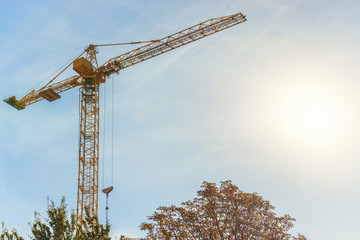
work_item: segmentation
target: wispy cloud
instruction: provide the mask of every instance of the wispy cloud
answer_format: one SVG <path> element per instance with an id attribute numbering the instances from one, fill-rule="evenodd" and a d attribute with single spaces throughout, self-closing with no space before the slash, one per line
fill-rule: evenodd
<path id="1" fill-rule="evenodd" d="M 114 180 L 115 189 L 110 198 L 110 215 L 114 232 L 135 236 L 143 236 L 137 226 L 160 205 L 177 204 L 194 196 L 203 180 L 214 181 L 230 179 L 246 191 L 259 193 L 271 201 L 283 212 L 291 212 L 298 221 L 296 230 L 300 232 L 307 228 L 309 238 L 324 238 L 329 226 L 337 225 L 338 230 L 357 220 L 337 210 L 333 220 L 320 213 L 334 210 L 333 206 L 343 206 L 343 212 L 351 212 L 360 197 L 352 190 L 357 187 L 359 166 L 357 162 L 359 130 L 356 124 L 360 115 L 356 107 L 358 100 L 358 41 L 360 34 L 354 30 L 357 23 L 359 3 L 352 1 L 287 1 L 281 0 L 231 1 L 139 1 L 78 1 L 67 3 L 59 1 L 37 4 L 11 5 L 11 15 L 2 14 L 0 21 L 10 23 L 8 28 L 2 26 L 7 35 L 1 38 L 0 49 L 4 56 L 0 61 L 1 95 L 6 97 L 14 93 L 18 94 L 31 87 L 76 55 L 89 43 L 124 42 L 159 38 L 208 19 L 241 11 L 248 16 L 249 22 L 132 67 L 115 76 L 114 139 Z M 32 220 L 32 210 L 45 208 L 47 195 L 54 199 L 66 195 L 71 206 L 75 206 L 77 177 L 78 90 L 71 90 L 54 103 L 40 102 L 20 112 L 1 104 L 0 153 L 0 183 L 1 215 L 10 227 L 18 226 L 21 232 L 29 231 L 25 223 Z M 280 120 L 282 107 L 303 87 L 309 89 L 315 86 L 332 94 L 336 102 L 342 102 L 340 110 L 348 120 L 343 123 L 352 129 L 345 130 L 338 143 L 311 150 L 307 142 L 298 142 L 287 131 Z M 107 107 L 105 185 L 111 184 L 111 79 L 106 83 Z M 129 50 L 132 46 L 124 48 L 100 48 L 99 63 Z M 326 239 L 344 238 L 344 231 L 340 230 L 326 234 Z M 349 240 L 356 236 L 355 230 L 347 232 Z M 103 209 L 104 196 L 100 195 L 100 209 Z M 315 207 L 314 202 L 328 203 Z M 100 217 L 104 220 L 104 211 L 100 210 Z M 347 196 L 347 200 L 334 197 Z"/>

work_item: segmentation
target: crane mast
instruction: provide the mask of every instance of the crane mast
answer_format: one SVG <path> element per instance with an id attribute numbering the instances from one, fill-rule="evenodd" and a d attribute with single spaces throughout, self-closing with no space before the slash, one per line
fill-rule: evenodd
<path id="1" fill-rule="evenodd" d="M 233 15 L 211 19 L 158 40 L 151 41 L 147 44 L 109 60 L 99 67 L 96 59 L 97 47 L 106 45 L 91 45 L 78 57 L 72 63 L 73 69 L 79 74 L 58 82 L 52 83 L 59 74 L 47 84 L 38 90 L 33 90 L 17 101 L 15 96 L 3 100 L 18 110 L 23 110 L 27 106 L 45 99 L 51 102 L 60 98 L 59 93 L 69 90 L 75 87 L 80 87 L 80 111 L 79 154 L 78 188 L 77 199 L 77 218 L 81 226 L 87 209 L 91 216 L 97 215 L 98 209 L 98 185 L 99 151 L 99 93 L 100 85 L 105 82 L 107 77 L 123 69 L 180 47 L 208 36 L 241 23 L 247 20 L 245 16 L 241 12 Z M 85 53 L 87 57 L 80 57 Z"/>
<path id="2" fill-rule="evenodd" d="M 78 185 L 77 202 L 77 217 L 80 221 L 84 219 L 87 210 L 93 215 L 97 215 L 98 209 L 98 179 L 99 157 L 99 98 L 100 84 L 105 82 L 104 76 L 91 71 L 93 67 L 98 68 L 97 64 L 96 55 L 97 51 L 95 47 L 91 47 L 86 50 L 87 55 L 86 56 L 87 62 L 84 58 L 74 62 L 73 67 L 75 71 L 82 75 L 82 84 L 80 88 L 80 116 L 79 149 Z M 84 68 L 84 64 L 88 63 L 88 69 Z"/>

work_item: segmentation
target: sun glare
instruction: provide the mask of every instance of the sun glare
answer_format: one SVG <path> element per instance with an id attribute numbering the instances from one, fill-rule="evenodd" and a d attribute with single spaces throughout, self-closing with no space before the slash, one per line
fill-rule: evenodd
<path id="1" fill-rule="evenodd" d="M 293 149 L 293 153 L 301 149 L 301 153 L 312 154 L 329 154 L 333 151 L 340 151 L 346 145 L 351 144 L 351 136 L 354 129 L 354 112 L 350 109 L 354 109 L 354 105 L 350 100 L 349 96 L 342 94 L 345 92 L 330 83 L 323 84 L 321 83 L 314 83 L 310 81 L 305 82 L 300 80 L 296 82 L 280 82 L 275 86 L 271 86 L 271 91 L 266 91 L 265 87 L 263 92 L 250 92 L 249 97 L 253 102 L 248 100 L 247 105 L 243 104 L 237 107 L 236 116 L 236 120 L 244 134 L 250 138 L 263 143 L 268 148 L 277 148 L 274 146 L 286 146 L 288 150 Z"/>
<path id="2" fill-rule="evenodd" d="M 342 118 L 344 115 L 343 108 L 341 105 L 341 100 L 329 90 L 325 91 L 320 89 L 312 88 L 310 87 L 306 89 L 297 89 L 297 91 L 290 94 L 284 99 L 288 103 L 279 109 L 282 113 L 282 118 L 280 120 L 284 126 L 288 136 L 291 136 L 307 144 L 330 144 L 336 142 L 339 135 L 344 129 L 344 122 L 342 122 Z"/>
<path id="3" fill-rule="evenodd" d="M 321 111 L 322 110 L 313 109 L 315 110 L 310 110 L 306 112 L 305 117 L 305 124 L 309 129 L 314 130 L 318 130 L 322 128 L 323 128 L 325 122 L 324 115 Z"/>

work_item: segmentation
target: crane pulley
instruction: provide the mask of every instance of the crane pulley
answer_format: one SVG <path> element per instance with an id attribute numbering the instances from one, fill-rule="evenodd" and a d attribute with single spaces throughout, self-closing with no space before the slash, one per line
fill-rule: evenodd
<path id="1" fill-rule="evenodd" d="M 68 65 L 58 74 L 40 89 L 31 91 L 23 97 L 17 100 L 15 96 L 3 100 L 18 110 L 22 110 L 30 105 L 45 99 L 51 102 L 60 98 L 60 93 L 76 87 L 80 87 L 80 117 L 79 158 L 78 185 L 77 216 L 80 226 L 85 214 L 85 208 L 90 211 L 91 216 L 97 215 L 98 209 L 98 178 L 99 156 L 99 91 L 100 85 L 104 83 L 109 76 L 124 69 L 157 56 L 203 38 L 246 21 L 246 17 L 241 13 L 237 13 L 232 15 L 211 19 L 163 38 L 156 40 L 137 42 L 112 44 L 90 45 L 72 62 Z M 133 50 L 108 60 L 99 67 L 96 56 L 98 52 L 97 47 L 130 44 L 146 44 Z M 78 74 L 60 81 L 53 83 L 70 65 Z M 107 195 L 113 188 L 104 190 Z"/>

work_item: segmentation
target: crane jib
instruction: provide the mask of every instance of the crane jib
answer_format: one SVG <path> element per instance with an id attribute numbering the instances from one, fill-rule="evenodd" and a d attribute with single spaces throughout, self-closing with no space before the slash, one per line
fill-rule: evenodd
<path id="1" fill-rule="evenodd" d="M 153 43 L 148 44 L 114 58 L 111 59 L 100 67 L 97 71 L 105 73 L 108 76 L 121 70 L 146 60 L 182 46 L 218 32 L 246 21 L 246 17 L 241 13 L 240 13 L 226 17 L 212 19 L 189 28 L 159 40 Z"/>
<path id="2" fill-rule="evenodd" d="M 104 74 L 104 76 L 108 76 L 114 73 L 118 73 L 122 69 L 126 68 L 154 57 L 190 43 L 246 21 L 246 17 L 241 12 L 233 15 L 211 19 L 161 39 L 152 41 L 148 44 L 109 60 L 104 64 L 95 70 L 98 73 Z M 78 86 L 82 86 L 80 74 L 50 85 L 43 89 L 31 91 L 19 100 L 17 100 L 14 96 L 4 100 L 6 103 L 19 110 L 23 110 L 27 106 L 45 99 L 52 101 L 59 98 L 58 94 Z"/>

